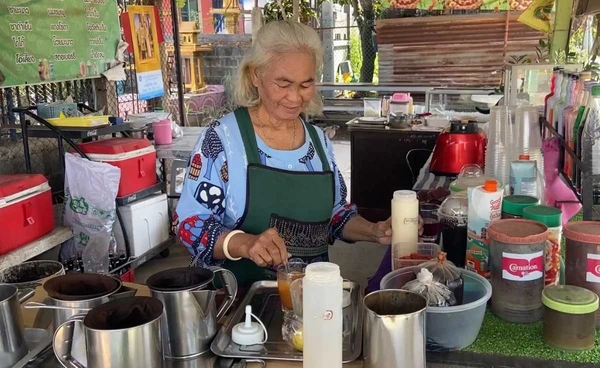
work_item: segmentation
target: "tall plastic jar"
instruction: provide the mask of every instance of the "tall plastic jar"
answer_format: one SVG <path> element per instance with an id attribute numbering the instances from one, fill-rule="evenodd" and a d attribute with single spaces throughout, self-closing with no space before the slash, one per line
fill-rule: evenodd
<path id="1" fill-rule="evenodd" d="M 392 270 L 394 270 L 394 259 L 409 255 L 418 251 L 418 230 L 419 204 L 416 192 L 407 190 L 394 191 L 391 203 L 391 222 L 393 231 L 392 236 Z"/>
<path id="2" fill-rule="evenodd" d="M 585 288 L 592 291 L 600 296 L 600 222 L 590 221 L 583 221 L 565 224 L 564 233 L 566 239 L 565 276 L 565 283 L 568 285 L 573 285 Z M 596 326 L 600 328 L 600 311 L 596 315 Z"/>
<path id="3" fill-rule="evenodd" d="M 539 222 L 545 224 L 548 228 L 548 240 L 546 244 L 545 261 L 545 286 L 558 285 L 560 281 L 561 267 L 561 252 L 562 230 L 562 211 L 554 207 L 540 205 L 528 207 L 523 210 L 523 218 Z"/>
<path id="4" fill-rule="evenodd" d="M 343 297 L 343 281 L 340 275 L 340 270 L 338 265 L 326 262 L 317 262 L 306 266 L 305 276 L 303 280 L 303 368 L 342 368 L 343 328 L 343 315 L 342 311 Z"/>
<path id="5" fill-rule="evenodd" d="M 502 219 L 518 218 L 522 218 L 524 209 L 528 207 L 534 206 L 539 204 L 538 198 L 530 196 L 524 195 L 513 195 L 504 197 L 502 204 Z"/>
<path id="6" fill-rule="evenodd" d="M 497 316 L 505 321 L 517 323 L 532 323 L 541 319 L 543 315 L 542 292 L 544 288 L 544 255 L 548 232 L 546 225 L 531 220 L 509 219 L 505 219 L 490 223 L 487 234 L 490 238 L 492 299 L 492 312 Z"/>

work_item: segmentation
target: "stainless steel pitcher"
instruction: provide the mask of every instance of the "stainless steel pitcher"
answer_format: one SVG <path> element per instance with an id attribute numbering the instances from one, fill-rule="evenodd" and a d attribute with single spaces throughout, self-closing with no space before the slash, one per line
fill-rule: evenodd
<path id="1" fill-rule="evenodd" d="M 163 368 L 163 363 L 160 324 L 160 318 L 164 313 L 162 304 L 158 299 L 147 297 L 131 297 L 110 302 L 94 308 L 86 314 L 77 314 L 57 328 L 54 337 L 53 346 L 56 357 L 63 367 L 72 368 L 121 368 L 128 367 Z M 76 325 L 82 326 L 85 339 L 87 364 L 83 364 L 74 358 L 71 351 L 73 344 L 74 329 Z"/>
<path id="2" fill-rule="evenodd" d="M 382 290 L 371 293 L 364 298 L 365 316 L 363 347 L 364 363 L 364 368 L 426 368 L 426 316 L 427 300 L 418 294 L 402 290 Z"/>
<path id="3" fill-rule="evenodd" d="M 12 367 L 28 353 L 28 348 L 24 336 L 24 328 L 20 304 L 34 295 L 34 289 L 24 289 L 19 293 L 17 286 L 8 284 L 0 284 L 0 368 L 5 368 Z"/>
<path id="4" fill-rule="evenodd" d="M 164 303 L 165 312 L 162 318 L 162 333 L 164 356 L 168 359 L 186 359 L 198 356 L 210 349 L 210 345 L 218 330 L 217 324 L 234 302 L 237 292 L 237 280 L 231 271 L 217 267 L 213 267 L 209 269 L 185 267 L 163 271 L 151 276 L 147 281 L 152 296 Z M 219 275 L 219 280 L 228 295 L 218 309 L 215 299 L 217 291 L 211 289 L 215 275 Z"/>

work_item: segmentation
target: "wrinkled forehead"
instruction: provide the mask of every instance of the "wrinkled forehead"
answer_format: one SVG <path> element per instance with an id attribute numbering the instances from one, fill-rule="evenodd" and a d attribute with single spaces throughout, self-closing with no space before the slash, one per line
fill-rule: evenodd
<path id="1" fill-rule="evenodd" d="M 298 52 L 274 57 L 267 66 L 260 71 L 260 76 L 273 81 L 279 81 L 293 83 L 307 83 L 315 80 L 316 72 L 316 64 L 314 58 L 314 56 L 309 53 L 304 53 Z"/>

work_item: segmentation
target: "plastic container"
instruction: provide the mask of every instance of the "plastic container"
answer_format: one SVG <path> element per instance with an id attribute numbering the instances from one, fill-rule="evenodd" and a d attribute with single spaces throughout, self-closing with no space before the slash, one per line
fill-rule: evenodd
<path id="1" fill-rule="evenodd" d="M 432 243 L 416 243 L 417 251 L 410 255 L 404 257 L 413 257 L 408 259 L 395 258 L 391 261 L 393 262 L 392 269 L 397 269 L 414 266 L 421 264 L 430 260 L 436 257 L 441 250 L 439 245 Z"/>
<path id="2" fill-rule="evenodd" d="M 513 195 L 504 197 L 502 205 L 502 219 L 518 219 L 523 217 L 523 210 L 531 206 L 535 206 L 539 204 L 539 200 L 535 197 L 523 195 Z"/>
<path id="3" fill-rule="evenodd" d="M 426 333 L 427 339 L 427 350 L 433 351 L 459 350 L 468 347 L 476 340 L 482 325 L 488 300 L 492 297 L 492 287 L 486 279 L 476 273 L 466 270 L 461 270 L 464 281 L 464 299 L 462 305 L 447 307 L 427 307 Z M 381 289 L 399 289 L 408 282 L 416 278 L 415 272 L 421 269 L 417 266 L 394 271 L 385 276 L 380 283 Z"/>
<path id="4" fill-rule="evenodd" d="M 153 248 L 169 239 L 169 222 L 167 198 L 166 194 L 157 194 L 142 200 L 123 206 L 119 208 L 129 241 L 129 255 L 135 257 L 141 256 Z M 116 226 L 120 227 L 117 222 Z"/>
<path id="5" fill-rule="evenodd" d="M 509 219 L 503 219 L 490 224 L 488 232 L 490 238 L 491 262 L 491 281 L 494 295 L 491 305 L 491 309 L 494 314 L 505 321 L 517 323 L 532 323 L 541 319 L 543 314 L 543 306 L 541 302 L 542 292 L 544 288 L 544 254 L 548 233 L 546 225 L 531 220 Z"/>
<path id="6" fill-rule="evenodd" d="M 55 225 L 53 211 L 51 190 L 46 178 L 39 174 L 20 174 L 16 175 L 0 175 L 0 229 L 4 230 L 0 232 L 0 255 L 7 253 L 31 242 L 53 231 Z"/>
<path id="7" fill-rule="evenodd" d="M 156 151 L 150 141 L 146 139 L 126 138 L 111 138 L 113 139 L 100 140 L 88 143 L 80 144 L 79 148 L 88 155 L 91 160 L 95 161 L 108 163 L 121 169 L 121 176 L 117 196 L 120 197 L 128 196 L 156 184 Z"/>
<path id="8" fill-rule="evenodd" d="M 564 226 L 564 235 L 566 239 L 565 276 L 565 283 L 568 285 L 573 285 L 585 288 L 592 291 L 600 296 L 600 222 L 590 221 L 582 221 L 569 223 Z M 596 326 L 600 328 L 600 311 L 596 316 Z"/>
<path id="9" fill-rule="evenodd" d="M 382 109 L 382 100 L 378 98 L 365 98 L 363 99 L 364 107 L 364 117 L 381 117 Z"/>
<path id="10" fill-rule="evenodd" d="M 169 144 L 173 143 L 173 134 L 171 131 L 171 122 L 168 118 L 164 120 L 156 121 L 152 123 L 152 131 L 154 135 L 154 143 L 159 145 L 164 144 Z"/>
<path id="11" fill-rule="evenodd" d="M 55 102 L 53 103 L 47 103 L 37 104 L 36 108 L 38 116 L 45 119 L 57 118 L 61 115 L 61 111 L 66 117 L 71 117 L 78 114 L 78 109 L 76 103 L 62 102 Z"/>
<path id="12" fill-rule="evenodd" d="M 545 257 L 545 284 L 546 286 L 559 284 L 561 272 L 561 254 L 562 232 L 562 213 L 560 209 L 548 206 L 532 206 L 523 209 L 523 218 L 539 222 L 545 224 L 548 228 L 548 239 L 546 244 Z"/>
<path id="13" fill-rule="evenodd" d="M 85 128 L 96 127 L 102 126 L 109 125 L 109 120 L 110 116 L 106 115 L 102 116 L 98 115 L 89 115 L 85 116 L 67 117 L 62 113 L 58 118 L 46 119 L 51 125 L 61 127 L 81 127 Z"/>
<path id="14" fill-rule="evenodd" d="M 483 186 L 468 189 L 468 220 L 467 247 L 466 268 L 479 274 L 487 278 L 490 274 L 490 250 L 487 229 L 490 223 L 501 219 L 501 211 L 503 194 L 503 190 L 498 188 L 497 181 L 488 180 Z"/>
<path id="15" fill-rule="evenodd" d="M 407 190 L 395 191 L 391 203 L 391 221 L 393 230 L 392 239 L 392 267 L 394 267 L 394 259 L 409 255 L 417 251 L 418 237 L 419 204 L 416 192 Z"/>
<path id="16" fill-rule="evenodd" d="M 454 263 L 458 268 L 464 268 L 466 260 L 467 238 L 468 202 L 466 198 L 455 196 L 450 196 L 442 203 L 438 212 L 439 217 L 442 228 L 442 242 L 443 249 L 447 254 L 447 259 Z"/>
<path id="17" fill-rule="evenodd" d="M 303 350 L 303 368 L 342 368 L 343 322 L 342 304 L 343 300 L 343 281 L 340 275 L 340 269 L 336 264 L 325 262 L 318 262 L 307 265 L 305 276 L 303 280 L 303 339 L 304 343 Z"/>
<path id="18" fill-rule="evenodd" d="M 544 305 L 543 336 L 545 342 L 552 347 L 569 351 L 575 351 L 590 350 L 594 348 L 596 335 L 595 320 L 595 315 L 599 305 L 599 299 L 597 295 L 586 289 L 575 286 L 569 286 L 553 285 L 543 290 L 542 301 Z"/>
<path id="19" fill-rule="evenodd" d="M 498 189 L 502 187 L 502 182 L 494 178 L 484 176 L 484 172 L 479 165 L 473 164 L 468 164 L 463 167 L 460 172 L 457 179 L 450 184 L 450 188 L 451 192 L 456 193 L 462 192 L 468 190 L 468 188 L 481 186 L 485 185 L 485 181 L 496 181 Z"/>

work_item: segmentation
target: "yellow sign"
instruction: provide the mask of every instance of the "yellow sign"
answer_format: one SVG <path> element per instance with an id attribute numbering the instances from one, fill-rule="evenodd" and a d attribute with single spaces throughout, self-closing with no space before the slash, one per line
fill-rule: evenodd
<path id="1" fill-rule="evenodd" d="M 135 58 L 136 72 L 139 73 L 160 70 L 161 66 L 157 27 L 153 6 L 128 6 L 127 9 L 129 16 L 134 52 Z"/>

